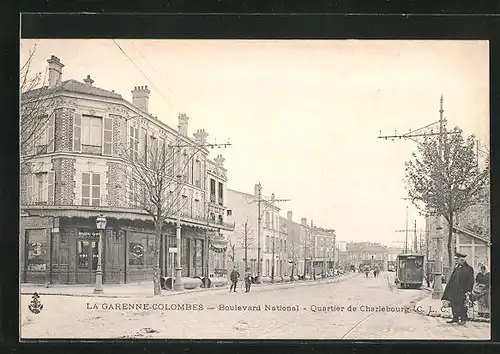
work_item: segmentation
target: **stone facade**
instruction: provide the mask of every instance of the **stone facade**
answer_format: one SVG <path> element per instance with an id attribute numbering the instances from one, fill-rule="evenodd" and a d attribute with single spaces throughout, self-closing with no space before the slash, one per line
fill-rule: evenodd
<path id="1" fill-rule="evenodd" d="M 73 178 L 75 174 L 75 168 L 74 166 L 75 162 L 75 158 L 53 158 L 53 162 L 55 173 L 55 205 L 73 205 L 74 200 L 74 196 L 75 182 Z"/>
<path id="2" fill-rule="evenodd" d="M 108 205 L 118 207 L 126 205 L 127 197 L 126 193 L 127 191 L 127 181 L 125 177 L 123 166 L 120 162 L 107 162 L 107 168 L 106 173 L 107 185 L 106 189 L 113 192 L 108 194 Z"/>
<path id="3" fill-rule="evenodd" d="M 68 108 L 62 107 L 54 110 L 55 114 L 55 152 L 68 152 L 73 151 L 73 118 L 76 110 Z"/>

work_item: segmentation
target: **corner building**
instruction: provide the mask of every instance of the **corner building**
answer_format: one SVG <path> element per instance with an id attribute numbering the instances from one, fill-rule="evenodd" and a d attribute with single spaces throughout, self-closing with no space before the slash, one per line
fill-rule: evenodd
<path id="1" fill-rule="evenodd" d="M 182 157 L 192 157 L 183 176 L 184 187 L 182 197 L 187 199 L 181 212 L 181 259 L 182 275 L 186 277 L 204 276 L 206 272 L 205 264 L 209 263 L 209 272 L 214 273 L 214 261 L 224 273 L 227 234 L 234 230 L 234 225 L 225 221 L 224 193 L 227 181 L 227 172 L 223 165 L 224 159 L 219 155 L 213 162 L 208 156 L 208 150 L 202 147 L 208 135 L 204 130 L 198 130 L 192 138 L 188 137 L 188 116 L 180 114 L 178 120 L 178 131 L 166 125 L 148 112 L 150 90 L 146 86 L 134 87 L 132 103 L 124 99 L 120 94 L 97 87 L 89 76 L 81 82 L 74 80 L 62 81 L 63 64 L 53 55 L 49 60 L 49 84 L 46 88 L 51 95 L 44 95 L 51 103 L 45 115 L 49 117 L 42 136 L 29 142 L 28 148 L 21 152 L 20 282 L 38 283 L 91 284 L 95 282 L 98 254 L 99 233 L 96 226 L 96 219 L 101 213 L 108 219 L 102 246 L 103 283 L 126 283 L 152 279 L 154 243 L 154 228 L 150 217 L 135 206 L 134 197 L 135 191 L 130 188 L 123 167 L 124 162 L 118 154 L 121 146 L 136 146 L 139 153 L 145 153 L 147 146 L 155 141 L 173 143 L 179 136 L 185 149 Z M 176 246 L 176 218 L 168 218 L 162 231 L 160 257 L 160 268 L 163 275 L 170 276 L 175 268 L 175 256 L 167 251 Z M 29 96 L 22 99 L 21 105 L 29 104 Z M 212 169 L 216 176 L 208 177 Z"/>

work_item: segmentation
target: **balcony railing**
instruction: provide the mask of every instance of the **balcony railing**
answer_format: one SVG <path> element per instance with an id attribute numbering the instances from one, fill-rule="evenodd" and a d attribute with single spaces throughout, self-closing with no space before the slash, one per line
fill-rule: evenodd
<path id="1" fill-rule="evenodd" d="M 224 222 L 223 220 L 217 219 L 210 219 L 209 222 L 209 224 L 214 225 L 220 225 L 230 229 L 234 229 L 235 228 L 235 224 L 233 221 L 232 223 L 228 222 Z"/>
<path id="2" fill-rule="evenodd" d="M 210 202 L 214 203 L 216 202 L 216 198 L 215 194 L 210 194 Z"/>

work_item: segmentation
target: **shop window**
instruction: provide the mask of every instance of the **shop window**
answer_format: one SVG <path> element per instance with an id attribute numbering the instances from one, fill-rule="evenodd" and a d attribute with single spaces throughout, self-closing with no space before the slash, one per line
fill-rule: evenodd
<path id="1" fill-rule="evenodd" d="M 153 235 L 129 232 L 128 255 L 128 265 L 135 269 L 152 268 L 155 262 L 154 254 L 155 240 L 155 236 Z"/>
<path id="2" fill-rule="evenodd" d="M 46 262 L 48 254 L 48 250 L 47 246 L 45 230 L 29 230 L 27 240 L 27 270 L 42 271 L 46 269 Z"/>
<path id="3" fill-rule="evenodd" d="M 86 205 L 99 206 L 100 204 L 100 174 L 94 173 L 82 173 L 82 205 Z"/>
<path id="4" fill-rule="evenodd" d="M 134 266 L 144 266 L 145 264 L 144 257 L 145 259 L 144 251 L 144 247 L 142 243 L 133 242 L 129 242 L 129 265 Z"/>

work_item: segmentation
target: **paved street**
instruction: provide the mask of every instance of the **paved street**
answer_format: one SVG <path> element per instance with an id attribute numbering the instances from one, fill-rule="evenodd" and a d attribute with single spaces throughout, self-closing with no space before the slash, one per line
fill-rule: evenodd
<path id="1" fill-rule="evenodd" d="M 21 301 L 21 338 L 145 338 L 208 339 L 445 339 L 489 339 L 489 323 L 469 323 L 465 326 L 446 324 L 444 319 L 423 316 L 412 312 L 410 302 L 425 297 L 426 292 L 422 290 L 400 290 L 390 286 L 391 280 L 387 278 L 392 273 L 383 273 L 380 277 L 367 279 L 358 274 L 338 278 L 334 282 L 255 287 L 250 294 L 239 288 L 237 293 L 230 293 L 226 290 L 197 292 L 159 298 L 106 298 L 48 295 L 40 298 L 44 306 L 42 312 L 36 315 L 30 312 L 27 307 L 31 299 L 30 295 L 23 295 Z"/>

